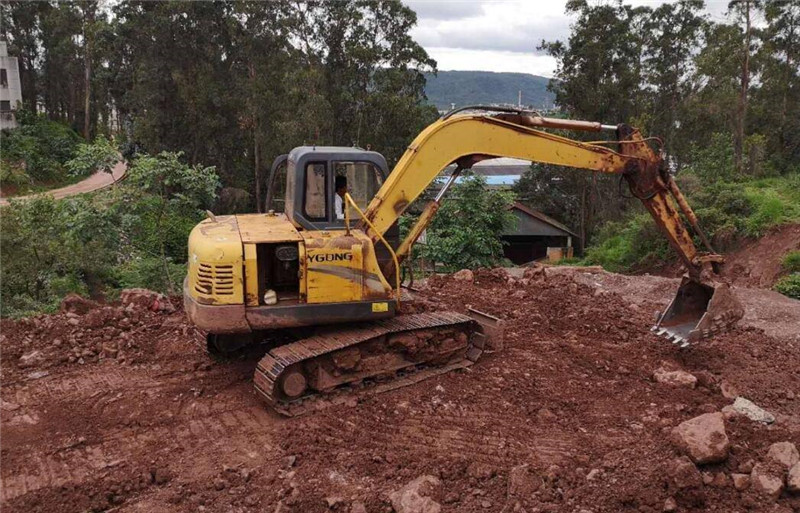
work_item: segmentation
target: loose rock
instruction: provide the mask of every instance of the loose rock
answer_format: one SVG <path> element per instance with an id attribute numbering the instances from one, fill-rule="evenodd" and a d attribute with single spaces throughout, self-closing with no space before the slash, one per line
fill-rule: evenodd
<path id="1" fill-rule="evenodd" d="M 531 471 L 529 465 L 525 464 L 513 468 L 509 474 L 508 481 L 508 498 L 528 498 L 538 490 L 541 485 L 541 481 L 536 474 Z"/>
<path id="2" fill-rule="evenodd" d="M 769 424 L 775 422 L 775 418 L 774 415 L 761 408 L 751 401 L 743 397 L 738 396 L 732 406 L 734 411 L 745 416 L 754 421 Z"/>
<path id="3" fill-rule="evenodd" d="M 783 476 L 779 475 L 762 464 L 757 464 L 754 468 L 751 474 L 751 487 L 762 495 L 769 498 L 774 501 L 779 497 L 783 489 Z"/>
<path id="4" fill-rule="evenodd" d="M 83 315 L 87 313 L 91 310 L 99 306 L 96 302 L 86 299 L 75 293 L 70 293 L 61 301 L 60 310 L 65 313 L 72 313 L 80 315 Z"/>
<path id="5" fill-rule="evenodd" d="M 468 269 L 463 269 L 458 271 L 452 275 L 454 280 L 463 281 L 470 281 L 470 282 L 474 280 L 474 275 L 472 271 Z"/>
<path id="6" fill-rule="evenodd" d="M 402 488 L 390 494 L 390 500 L 396 513 L 439 513 L 441 510 L 441 505 L 432 498 L 438 494 L 441 484 L 439 479 L 430 475 L 423 475 L 412 481 Z"/>
<path id="7" fill-rule="evenodd" d="M 772 444 L 769 448 L 767 455 L 767 458 L 779 463 L 787 469 L 791 468 L 800 461 L 800 455 L 794 443 L 786 442 L 778 442 Z"/>
<path id="8" fill-rule="evenodd" d="M 37 365 L 42 362 L 44 358 L 42 353 L 38 349 L 29 353 L 23 355 L 19 358 L 18 365 L 21 368 L 28 368 Z"/>
<path id="9" fill-rule="evenodd" d="M 795 493 L 800 493 L 800 463 L 796 463 L 790 470 L 787 476 L 787 488 L 790 492 Z"/>
<path id="10" fill-rule="evenodd" d="M 720 390 L 722 395 L 727 399 L 731 399 L 735 400 L 738 396 L 738 390 L 732 385 L 726 381 L 722 381 L 720 384 Z"/>
<path id="11" fill-rule="evenodd" d="M 748 488 L 750 484 L 750 476 L 747 474 L 735 473 L 731 475 L 734 486 L 735 489 L 740 491 L 744 490 Z"/>
<path id="12" fill-rule="evenodd" d="M 683 422 L 673 429 L 672 433 L 675 444 L 697 464 L 703 464 L 723 461 L 727 458 L 729 447 L 729 441 L 725 430 L 722 412 L 704 414 Z"/>
<path id="13" fill-rule="evenodd" d="M 673 512 L 677 511 L 678 508 L 676 500 L 672 497 L 670 497 L 665 501 L 663 509 L 664 512 Z"/>
<path id="14" fill-rule="evenodd" d="M 679 387 L 695 388 L 698 380 L 695 376 L 685 371 L 679 370 L 670 371 L 663 368 L 658 368 L 653 375 L 654 379 L 659 383 Z"/>
<path id="15" fill-rule="evenodd" d="M 685 456 L 673 461 L 672 465 L 669 470 L 669 474 L 674 485 L 679 489 L 698 488 L 703 485 L 702 477 L 699 471 L 689 458 Z"/>

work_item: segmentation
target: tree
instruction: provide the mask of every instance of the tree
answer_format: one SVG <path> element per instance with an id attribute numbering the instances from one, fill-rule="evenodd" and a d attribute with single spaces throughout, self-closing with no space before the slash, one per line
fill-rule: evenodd
<path id="1" fill-rule="evenodd" d="M 556 93 L 556 102 L 570 117 L 613 123 L 630 122 L 641 117 L 646 108 L 642 61 L 645 41 L 642 35 L 650 9 L 625 6 L 621 1 L 592 5 L 585 0 L 570 0 L 567 4 L 567 12 L 577 16 L 568 41 L 542 42 L 540 47 L 557 59 L 557 70 L 548 87 Z M 579 208 L 580 215 L 573 221 L 584 244 L 590 241 L 593 232 L 600 222 L 619 216 L 626 208 L 625 201 L 617 193 L 618 187 L 616 178 L 549 166 L 535 166 L 527 173 L 529 180 L 522 183 L 538 183 L 545 192 L 551 187 L 542 180 L 557 181 L 566 195 L 571 208 Z M 518 189 L 526 203 L 539 196 L 538 191 Z M 570 211 L 555 213 L 556 218 L 570 218 Z M 571 132 L 568 137 L 582 137 Z M 541 204 L 530 204 L 540 210 Z"/>
<path id="2" fill-rule="evenodd" d="M 426 244 L 418 246 L 420 256 L 430 261 L 443 263 L 447 270 L 456 270 L 465 268 L 494 267 L 503 260 L 503 248 L 500 236 L 505 230 L 513 226 L 516 217 L 508 208 L 513 202 L 513 194 L 508 192 L 488 189 L 484 177 L 476 175 L 466 175 L 460 183 L 455 184 L 428 228 Z"/>
<path id="3" fill-rule="evenodd" d="M 785 170 L 790 169 L 793 163 L 800 161 L 800 69 L 797 64 L 800 57 L 800 4 L 793 2 L 767 2 L 765 6 L 765 17 L 767 24 L 761 35 L 763 44 L 756 56 L 761 65 L 761 87 L 753 93 L 753 125 L 758 127 L 759 131 L 767 135 L 767 151 L 776 167 Z"/>
<path id="4" fill-rule="evenodd" d="M 171 295 L 175 293 L 176 279 L 170 273 L 170 262 L 185 260 L 185 238 L 192 225 L 199 220 L 202 209 L 210 207 L 214 200 L 220 183 L 213 167 L 189 166 L 181 162 L 182 154 L 163 152 L 156 156 L 144 155 L 136 159 L 129 169 L 124 189 L 120 193 L 124 199 L 121 204 L 130 206 L 124 228 L 137 240 L 136 249 L 143 252 L 150 258 L 156 257 L 160 259 L 167 289 Z"/>
<path id="5" fill-rule="evenodd" d="M 111 174 L 115 165 L 120 161 L 120 156 L 116 149 L 107 138 L 99 134 L 95 139 L 93 143 L 84 143 L 79 145 L 75 153 L 74 157 L 66 162 L 65 166 L 72 176 L 87 176 L 97 171 L 102 171 Z"/>
<path id="6" fill-rule="evenodd" d="M 677 129 L 686 108 L 686 100 L 691 92 L 691 75 L 694 70 L 692 58 L 698 47 L 705 23 L 704 18 L 699 14 L 703 7 L 703 0 L 682 0 L 676 3 L 665 3 L 654 10 L 648 17 L 644 25 L 644 79 L 647 85 L 646 95 L 648 102 L 646 130 L 662 138 L 667 155 L 680 167 L 682 153 L 687 151 L 686 144 L 687 136 Z"/>
<path id="7" fill-rule="evenodd" d="M 744 150 L 748 103 L 748 97 L 751 81 L 751 56 L 754 42 L 753 19 L 757 10 L 761 9 L 762 3 L 758 0 L 734 0 L 729 3 L 729 12 L 735 17 L 738 24 L 742 25 L 741 51 L 737 52 L 740 62 L 740 74 L 739 93 L 736 114 L 736 129 L 734 133 L 734 150 L 735 166 L 738 173 L 742 173 L 744 169 Z"/>

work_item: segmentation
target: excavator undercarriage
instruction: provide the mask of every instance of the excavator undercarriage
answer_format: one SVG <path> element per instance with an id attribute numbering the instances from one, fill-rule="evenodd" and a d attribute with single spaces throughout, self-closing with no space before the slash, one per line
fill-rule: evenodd
<path id="1" fill-rule="evenodd" d="M 500 321 L 484 314 L 473 311 L 468 315 L 451 312 L 437 312 L 403 315 L 350 328 L 330 327 L 319 330 L 315 335 L 269 351 L 258 364 L 254 379 L 256 389 L 267 403 L 277 411 L 287 416 L 296 416 L 329 404 L 347 400 L 350 390 L 363 390 L 367 393 L 382 392 L 415 383 L 430 376 L 472 365 L 488 346 L 497 347 L 502 341 L 502 329 Z"/>

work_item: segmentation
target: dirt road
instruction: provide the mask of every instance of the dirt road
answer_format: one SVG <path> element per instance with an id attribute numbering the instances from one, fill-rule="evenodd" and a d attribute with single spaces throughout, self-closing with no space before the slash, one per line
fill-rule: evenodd
<path id="1" fill-rule="evenodd" d="M 750 312 L 740 329 L 696 348 L 681 352 L 648 332 L 653 310 L 664 307 L 678 280 L 551 269 L 545 277 L 514 277 L 501 270 L 477 272 L 474 283 L 445 278 L 433 278 L 415 308 L 426 310 L 478 306 L 507 320 L 507 345 L 502 351 L 488 354 L 474 367 L 378 396 L 362 398 L 303 417 L 286 420 L 264 409 L 251 389 L 251 375 L 259 354 L 258 349 L 228 361 L 211 361 L 195 344 L 203 338 L 184 322 L 181 311 L 172 314 L 118 307 L 95 308 L 84 315 L 62 314 L 23 321 L 2 321 L 2 496 L 2 511 L 146 511 L 391 512 L 389 493 L 422 475 L 432 475 L 442 482 L 433 495 L 444 511 L 662 512 L 667 499 L 675 499 L 681 511 L 800 511 L 800 499 L 785 492 L 777 502 L 750 490 L 738 491 L 729 476 L 763 460 L 771 442 L 800 440 L 800 303 L 767 291 L 736 290 Z M 690 489 L 676 488 L 670 473 L 679 454 L 670 441 L 670 430 L 680 422 L 731 403 L 720 388 L 742 394 L 778 417 L 770 427 L 736 415 L 725 422 L 732 449 L 726 461 L 701 467 L 709 483 Z M 689 371 L 699 379 L 696 387 L 670 387 L 654 381 L 653 372 L 660 367 Z"/>
<path id="2" fill-rule="evenodd" d="M 39 194 L 13 197 L 12 200 L 24 200 L 29 199 L 38 195 L 49 195 L 56 199 L 60 199 L 85 193 L 91 192 L 108 187 L 123 177 L 128 169 L 125 163 L 120 162 L 113 169 L 111 174 L 101 171 L 96 172 L 80 182 L 60 188 L 47 191 Z M 5 206 L 9 204 L 9 198 L 0 198 L 0 206 Z"/>

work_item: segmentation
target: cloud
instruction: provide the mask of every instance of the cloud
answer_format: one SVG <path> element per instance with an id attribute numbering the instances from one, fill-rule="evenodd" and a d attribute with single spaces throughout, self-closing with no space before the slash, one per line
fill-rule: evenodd
<path id="1" fill-rule="evenodd" d="M 567 40 L 570 33 L 570 25 L 576 18 L 565 13 L 566 0 L 401 0 L 418 13 L 418 24 L 411 32 L 412 37 L 425 48 L 438 63 L 440 69 L 480 70 L 493 71 L 517 71 L 552 76 L 556 67 L 556 61 L 536 49 L 542 41 Z M 729 0 L 706 0 L 706 11 L 714 21 L 722 21 Z M 656 8 L 667 0 L 625 0 L 626 4 Z M 594 3 L 607 0 L 589 0 Z"/>
<path id="2" fill-rule="evenodd" d="M 419 13 L 419 25 L 412 30 L 413 37 L 424 47 L 450 48 L 454 49 L 499 51 L 525 53 L 542 53 L 535 50 L 542 40 L 553 40 L 568 37 L 570 19 L 563 12 L 563 2 L 523 2 L 506 0 L 497 1 L 471 2 L 471 11 L 457 13 L 451 18 L 446 18 L 441 11 L 438 17 L 430 17 Z M 413 8 L 415 2 L 408 2 Z M 442 1 L 442 5 L 451 5 Z M 480 13 L 475 7 L 480 7 Z"/>
<path id="3" fill-rule="evenodd" d="M 455 20 L 483 14 L 483 3 L 475 0 L 405 0 L 403 3 L 412 8 L 417 14 L 419 19 L 436 20 Z"/>
<path id="4" fill-rule="evenodd" d="M 556 62 L 554 58 L 544 55 L 537 55 L 531 52 L 524 53 L 514 52 L 428 47 L 427 51 L 437 62 L 439 70 L 482 70 L 498 72 L 507 72 L 526 73 L 548 77 L 552 76 L 556 66 Z"/>

